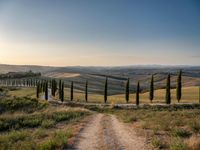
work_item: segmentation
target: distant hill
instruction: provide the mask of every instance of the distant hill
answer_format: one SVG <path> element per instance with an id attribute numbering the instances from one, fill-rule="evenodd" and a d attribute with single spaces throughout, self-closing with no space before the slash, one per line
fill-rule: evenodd
<path id="1" fill-rule="evenodd" d="M 70 67 L 62 67 L 40 66 L 27 66 L 5 65 L 0 65 L 0 72 L 27 71 L 31 70 L 34 72 L 41 72 L 43 76 L 54 78 L 62 78 L 65 82 L 66 86 L 70 86 L 70 82 L 74 80 L 74 85 L 76 89 L 83 91 L 85 87 L 85 81 L 88 80 L 89 82 L 89 92 L 99 93 L 103 93 L 105 77 L 109 77 L 108 83 L 109 83 L 109 95 L 115 94 L 124 93 L 126 80 L 129 76 L 130 80 L 130 86 L 131 92 L 135 91 L 137 81 L 140 81 L 143 92 L 148 91 L 149 87 L 149 81 L 152 74 L 154 75 L 155 79 L 155 87 L 158 89 L 164 88 L 166 83 L 166 77 L 168 73 L 171 73 L 171 84 L 173 89 L 176 85 L 177 72 L 181 69 L 183 72 L 183 86 L 187 87 L 190 86 L 200 86 L 200 66 L 165 66 L 155 65 L 135 66 L 101 67 L 89 67 L 91 66 L 84 67 L 80 66 Z"/>
<path id="2" fill-rule="evenodd" d="M 49 71 L 56 69 L 58 69 L 53 67 L 47 66 L 42 66 L 26 65 L 14 65 L 0 64 L 0 74 L 11 72 L 26 72 L 32 70 L 34 72 L 41 72 L 41 73 Z"/>

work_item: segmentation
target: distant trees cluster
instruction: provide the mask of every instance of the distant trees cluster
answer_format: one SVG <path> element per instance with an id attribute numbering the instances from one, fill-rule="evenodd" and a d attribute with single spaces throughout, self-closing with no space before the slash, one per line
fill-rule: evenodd
<path id="1" fill-rule="evenodd" d="M 0 79 L 9 79 L 22 78 L 26 78 L 37 77 L 41 76 L 41 73 L 37 72 L 39 73 L 35 73 L 30 70 L 31 71 L 25 72 L 9 72 L 5 74 L 0 74 Z"/>

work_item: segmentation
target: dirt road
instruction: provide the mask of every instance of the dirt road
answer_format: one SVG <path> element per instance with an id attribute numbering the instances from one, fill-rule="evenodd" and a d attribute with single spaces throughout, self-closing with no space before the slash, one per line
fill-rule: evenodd
<path id="1" fill-rule="evenodd" d="M 146 150 L 145 139 L 141 137 L 137 136 L 134 130 L 118 120 L 114 115 L 96 114 L 95 114 L 79 134 L 75 143 L 72 149 L 71 147 L 70 150 Z"/>

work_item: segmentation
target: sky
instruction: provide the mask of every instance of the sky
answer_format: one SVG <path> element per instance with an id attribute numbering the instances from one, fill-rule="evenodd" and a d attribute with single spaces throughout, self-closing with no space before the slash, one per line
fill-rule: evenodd
<path id="1" fill-rule="evenodd" d="M 112 66 L 135 65 L 150 65 L 154 64 L 163 65 L 200 65 L 200 0 L 0 0 L 0 64 L 30 65 L 65 66 Z"/>

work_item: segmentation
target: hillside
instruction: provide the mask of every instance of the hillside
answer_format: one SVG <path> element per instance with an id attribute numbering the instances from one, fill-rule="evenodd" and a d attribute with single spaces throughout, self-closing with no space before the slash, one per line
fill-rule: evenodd
<path id="1" fill-rule="evenodd" d="M 136 82 L 140 80 L 142 92 L 148 91 L 149 87 L 149 81 L 152 74 L 154 75 L 155 79 L 155 88 L 158 89 L 164 88 L 166 83 L 166 77 L 168 73 L 171 73 L 171 84 L 173 89 L 176 85 L 176 76 L 178 71 L 182 68 L 183 74 L 183 87 L 196 86 L 200 86 L 200 66 L 161 66 L 157 65 L 141 66 L 134 66 L 112 67 L 81 67 L 77 66 L 73 67 L 61 67 L 39 66 L 26 66 L 4 65 L 0 65 L 0 72 L 19 71 L 24 71 L 31 70 L 34 72 L 41 72 L 43 77 L 57 78 L 65 80 L 65 87 L 69 87 L 71 81 L 74 81 L 74 87 L 79 90 L 83 91 L 85 87 L 85 81 L 88 80 L 89 82 L 89 92 L 101 94 L 103 93 L 105 79 L 106 75 L 109 78 L 108 83 L 109 89 L 108 94 L 110 95 L 124 93 L 125 88 L 125 84 L 128 77 L 130 78 L 130 88 L 131 92 L 135 92 Z"/>

